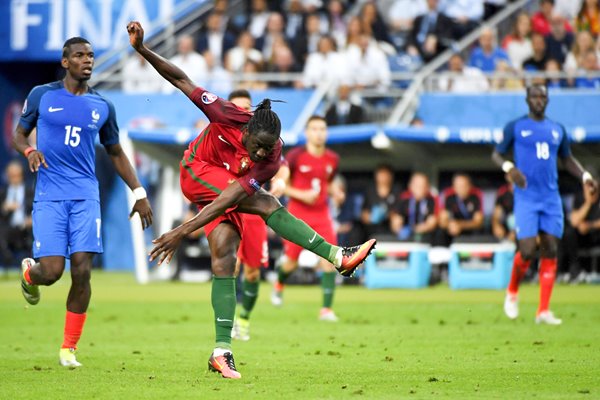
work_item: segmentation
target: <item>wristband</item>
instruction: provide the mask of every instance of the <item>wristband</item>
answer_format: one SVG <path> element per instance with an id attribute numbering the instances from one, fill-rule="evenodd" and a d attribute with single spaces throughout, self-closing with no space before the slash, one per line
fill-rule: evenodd
<path id="1" fill-rule="evenodd" d="M 511 161 L 505 161 L 502 165 L 502 169 L 505 173 L 509 173 L 515 166 Z"/>
<path id="2" fill-rule="evenodd" d="M 36 151 L 35 148 L 34 148 L 30 146 L 31 147 L 26 148 L 23 153 L 26 158 L 34 151 Z"/>
<path id="3" fill-rule="evenodd" d="M 138 201 L 147 198 L 147 194 L 144 188 L 140 186 L 132 191 L 137 202 Z"/>
<path id="4" fill-rule="evenodd" d="M 582 181 L 584 184 L 588 181 L 592 181 L 593 179 L 593 177 L 590 172 L 586 171 L 584 171 L 584 173 L 582 175 Z"/>

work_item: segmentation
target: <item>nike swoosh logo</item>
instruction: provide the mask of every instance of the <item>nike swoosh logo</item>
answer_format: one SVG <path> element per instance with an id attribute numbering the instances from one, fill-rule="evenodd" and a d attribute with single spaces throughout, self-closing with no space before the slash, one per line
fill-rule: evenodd
<path id="1" fill-rule="evenodd" d="M 64 109 L 65 108 L 57 108 L 50 107 L 48 108 L 48 112 L 51 112 L 49 113 L 60 111 Z"/>
<path id="2" fill-rule="evenodd" d="M 252 293 L 247 291 L 244 291 L 244 295 L 248 296 L 249 297 L 256 297 L 257 295 L 256 293 Z"/>
<path id="3" fill-rule="evenodd" d="M 316 237 L 317 233 L 315 232 L 313 236 L 309 241 L 309 243 L 310 243 L 312 244 Z"/>
<path id="4" fill-rule="evenodd" d="M 529 130 L 524 130 L 526 131 L 521 131 L 521 133 L 522 137 L 527 137 L 533 134 L 533 132 Z"/>
<path id="5" fill-rule="evenodd" d="M 216 321 L 219 322 L 232 322 L 232 320 L 228 319 L 224 319 L 217 317 Z"/>
<path id="6" fill-rule="evenodd" d="M 230 143 L 221 136 L 223 135 L 218 135 L 218 138 L 225 143 L 231 146 L 231 143 Z"/>

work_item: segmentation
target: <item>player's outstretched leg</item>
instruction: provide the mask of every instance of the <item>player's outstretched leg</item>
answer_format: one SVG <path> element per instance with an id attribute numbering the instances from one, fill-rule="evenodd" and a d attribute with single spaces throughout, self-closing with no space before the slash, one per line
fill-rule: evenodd
<path id="1" fill-rule="evenodd" d="M 515 319 L 519 316 L 518 299 L 518 292 L 520 283 L 528 269 L 532 260 L 524 260 L 521 253 L 519 250 L 515 255 L 513 265 L 510 281 L 507 290 L 504 305 L 504 311 L 507 317 L 511 319 Z"/>
<path id="2" fill-rule="evenodd" d="M 562 324 L 562 320 L 555 317 L 553 313 L 549 309 L 549 304 L 555 280 L 557 265 L 557 258 L 542 258 L 540 262 L 539 276 L 540 286 L 540 301 L 535 320 L 538 325 L 542 323 L 552 325 L 558 325 Z"/>
<path id="3" fill-rule="evenodd" d="M 359 246 L 345 247 L 341 248 L 333 245 L 327 242 L 311 228 L 307 224 L 290 214 L 284 207 L 280 207 L 270 214 L 266 220 L 267 225 L 271 227 L 275 232 L 285 239 L 294 243 L 314 253 L 327 260 L 334 265 L 340 274 L 347 277 L 352 275 L 358 266 L 364 261 L 374 248 L 376 244 L 376 239 L 371 239 Z"/>
<path id="4" fill-rule="evenodd" d="M 29 304 L 34 305 L 38 304 L 40 300 L 40 293 L 39 286 L 34 284 L 30 276 L 30 272 L 31 268 L 35 265 L 35 261 L 31 258 L 26 258 L 22 260 L 21 265 L 22 274 L 21 277 L 21 288 L 22 294 L 25 299 Z"/>
<path id="5" fill-rule="evenodd" d="M 244 265 L 244 276 L 242 292 L 242 307 L 238 317 L 235 319 L 232 331 L 232 338 L 243 341 L 248 341 L 250 338 L 250 323 L 249 318 L 258 298 L 260 275 L 260 268 L 252 268 L 247 265 Z"/>

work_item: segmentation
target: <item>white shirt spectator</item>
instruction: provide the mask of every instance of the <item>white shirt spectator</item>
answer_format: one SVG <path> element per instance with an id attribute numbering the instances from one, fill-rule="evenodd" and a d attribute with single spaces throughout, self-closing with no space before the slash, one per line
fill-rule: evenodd
<path id="1" fill-rule="evenodd" d="M 416 17 L 427 12 L 427 5 L 425 0 L 395 0 L 387 14 L 387 19 L 394 28 L 398 30 L 411 30 L 413 21 Z"/>
<path id="2" fill-rule="evenodd" d="M 270 14 L 270 12 L 262 12 L 260 13 L 256 13 L 252 15 L 248 28 L 249 32 L 251 33 L 254 38 L 259 38 L 264 34 Z"/>
<path id="3" fill-rule="evenodd" d="M 246 61 L 249 60 L 260 65 L 263 61 L 263 57 L 261 52 L 255 48 L 247 49 L 238 46 L 233 48 L 227 53 L 226 64 L 228 69 L 233 72 L 241 72 Z"/>
<path id="4" fill-rule="evenodd" d="M 347 60 L 346 64 L 349 68 L 348 73 L 345 79 L 350 84 L 364 87 L 377 88 L 382 90 L 390 86 L 391 80 L 391 73 L 388 61 L 384 52 L 377 46 L 376 42 L 372 41 L 364 51 L 358 46 L 353 45 L 349 46 L 346 55 Z"/>
<path id="5" fill-rule="evenodd" d="M 521 70 L 523 62 L 529 58 L 533 55 L 533 49 L 531 43 L 531 41 L 528 37 L 527 39 L 521 40 L 514 39 L 510 41 L 506 48 L 507 53 L 512 66 L 517 70 Z"/>
<path id="6" fill-rule="evenodd" d="M 137 93 L 155 93 L 160 92 L 164 81 L 155 69 L 144 59 L 136 55 L 126 62 L 122 71 L 122 90 L 126 93 L 132 94 Z"/>
<path id="7" fill-rule="evenodd" d="M 207 64 L 203 56 L 196 52 L 191 52 L 184 55 L 179 54 L 171 58 L 170 61 L 178 67 L 182 69 L 185 73 L 196 85 L 205 87 L 208 76 L 208 69 Z M 175 91 L 175 87 L 168 82 L 165 83 L 167 84 L 163 86 L 163 93 L 171 93 Z"/>
<path id="8" fill-rule="evenodd" d="M 583 0 L 555 0 L 554 11 L 570 21 L 573 21 L 577 15 L 581 7 Z"/>
<path id="9" fill-rule="evenodd" d="M 223 38 L 224 36 L 222 32 L 210 32 L 208 35 L 208 50 L 215 56 L 215 60 L 221 60 L 223 55 Z"/>
<path id="10" fill-rule="evenodd" d="M 451 19 L 460 19 L 465 17 L 473 21 L 478 21 L 482 20 L 484 11 L 483 0 L 446 0 L 441 2 L 440 10 Z"/>
<path id="11" fill-rule="evenodd" d="M 465 66 L 462 71 L 462 75 L 454 77 L 455 76 L 442 77 L 439 82 L 440 90 L 456 93 L 479 93 L 486 92 L 489 88 L 489 83 L 482 71 L 477 68 Z"/>
<path id="12" fill-rule="evenodd" d="M 331 81 L 338 82 L 348 75 L 346 71 L 346 61 L 343 55 L 334 51 L 326 53 L 316 52 L 308 55 L 304 68 L 303 75 L 303 84 L 307 87 L 314 87 L 325 81 Z"/>

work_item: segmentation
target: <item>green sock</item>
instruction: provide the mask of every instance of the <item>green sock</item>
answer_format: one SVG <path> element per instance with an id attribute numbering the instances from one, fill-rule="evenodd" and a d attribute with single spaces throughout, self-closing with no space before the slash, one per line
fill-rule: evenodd
<path id="1" fill-rule="evenodd" d="M 333 301 L 334 294 L 335 290 L 335 286 L 336 272 L 323 272 L 321 279 L 321 284 L 323 291 L 323 308 L 331 308 Z"/>
<path id="2" fill-rule="evenodd" d="M 242 309 L 240 313 L 240 318 L 249 319 L 250 314 L 255 305 L 258 295 L 259 281 L 253 282 L 244 279 L 243 286 L 242 305 Z"/>
<path id="3" fill-rule="evenodd" d="M 335 257 L 340 247 L 331 244 L 327 242 L 303 221 L 291 215 L 285 207 L 281 207 L 271 214 L 266 220 L 266 224 L 274 230 L 278 234 L 285 239 L 294 243 L 316 254 L 332 263 L 335 263 Z"/>
<path id="4" fill-rule="evenodd" d="M 235 277 L 217 277 L 213 276 L 212 285 L 211 301 L 215 317 L 216 343 L 216 347 L 227 349 L 231 349 L 231 332 L 233 325 L 233 321 L 235 314 L 236 301 L 235 282 Z"/>
<path id="5" fill-rule="evenodd" d="M 278 271 L 278 281 L 280 284 L 284 284 L 292 273 L 293 271 L 292 272 L 288 272 L 284 271 L 283 266 L 281 266 Z"/>

